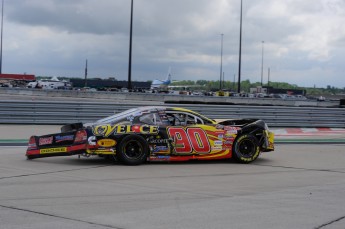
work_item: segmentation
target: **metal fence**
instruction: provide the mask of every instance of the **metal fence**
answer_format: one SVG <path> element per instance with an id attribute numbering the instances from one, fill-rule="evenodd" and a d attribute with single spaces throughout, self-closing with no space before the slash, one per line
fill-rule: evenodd
<path id="1" fill-rule="evenodd" d="M 203 114 L 208 117 L 215 119 L 259 118 L 265 121 L 270 127 L 322 127 L 345 128 L 345 108 L 326 108 L 304 107 L 259 106 L 222 105 L 175 104 L 170 104 L 166 106 L 175 106 L 187 108 Z M 96 120 L 122 111 L 131 108 L 139 106 L 138 104 L 124 104 L 105 102 L 86 102 L 36 101 L 16 101 L 0 101 L 0 123 L 5 124 L 64 124 L 78 122 L 92 122 Z M 146 105 L 150 105 L 148 100 Z"/>

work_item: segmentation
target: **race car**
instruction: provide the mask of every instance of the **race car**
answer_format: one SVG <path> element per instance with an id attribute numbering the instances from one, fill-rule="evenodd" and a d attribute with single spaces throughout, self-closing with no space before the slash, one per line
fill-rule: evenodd
<path id="1" fill-rule="evenodd" d="M 67 125 L 61 127 L 61 132 L 42 136 L 30 136 L 26 156 L 29 159 L 57 156 L 79 155 L 88 157 L 94 155 L 113 158 L 126 165 L 138 165 L 150 161 L 180 161 L 197 160 L 234 159 L 241 163 L 249 163 L 257 159 L 260 153 L 274 150 L 274 135 L 269 130 L 264 121 L 256 119 L 233 119 L 218 121 L 208 118 L 196 112 L 182 108 L 158 106 L 154 107 L 140 107 L 127 110 L 89 124 L 76 123 Z"/>

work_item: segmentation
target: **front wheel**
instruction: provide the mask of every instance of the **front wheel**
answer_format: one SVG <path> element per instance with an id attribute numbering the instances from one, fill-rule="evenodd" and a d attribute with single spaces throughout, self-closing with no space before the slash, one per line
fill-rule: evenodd
<path id="1" fill-rule="evenodd" d="M 260 153 L 260 148 L 258 145 L 258 141 L 253 135 L 247 134 L 243 134 L 236 139 L 234 144 L 233 147 L 233 156 L 238 162 L 243 163 L 249 163 L 255 160 L 256 160 Z"/>
<path id="2" fill-rule="evenodd" d="M 148 145 L 146 141 L 143 137 L 135 135 L 129 135 L 125 137 L 121 140 L 121 141 L 117 148 L 117 153 L 116 153 L 119 160 L 121 162 L 128 165 L 138 165 L 144 163 L 146 160 L 148 155 L 149 149 Z"/>

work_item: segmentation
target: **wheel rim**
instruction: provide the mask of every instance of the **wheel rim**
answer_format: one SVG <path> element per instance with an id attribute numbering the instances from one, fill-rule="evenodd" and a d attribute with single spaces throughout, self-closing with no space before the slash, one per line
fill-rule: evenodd
<path id="1" fill-rule="evenodd" d="M 122 150 L 124 155 L 129 159 L 133 160 L 138 159 L 142 157 L 144 153 L 144 150 L 143 145 L 139 142 L 134 140 L 130 140 L 132 141 L 128 141 L 123 147 Z"/>
<path id="2" fill-rule="evenodd" d="M 248 139 L 244 139 L 246 140 L 241 141 L 238 146 L 238 152 L 243 156 L 249 158 L 253 156 L 255 154 L 256 150 L 256 146 L 254 142 Z"/>

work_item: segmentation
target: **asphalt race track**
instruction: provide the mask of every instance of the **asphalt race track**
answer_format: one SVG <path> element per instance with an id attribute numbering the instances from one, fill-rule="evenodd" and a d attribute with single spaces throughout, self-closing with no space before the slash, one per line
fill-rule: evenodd
<path id="1" fill-rule="evenodd" d="M 85 229 L 92 228 L 113 228 L 117 229 L 138 228 L 142 229 L 175 228 L 324 228 L 330 229 L 345 228 L 345 155 L 344 144 L 278 144 L 274 152 L 264 154 L 254 163 L 247 165 L 240 164 L 230 161 L 175 163 L 150 163 L 139 166 L 125 166 L 107 162 L 100 158 L 59 157 L 25 160 L 25 147 L 0 147 L 0 229 L 12 228 L 44 229 L 67 228 Z"/>
<path id="2" fill-rule="evenodd" d="M 181 163 L 149 163 L 139 166 L 128 166 L 107 162 L 100 158 L 61 157 L 26 160 L 25 153 L 28 138 L 33 134 L 38 135 L 57 132 L 61 126 L 27 125 L 0 125 L 0 229 L 59 229 L 63 228 L 84 229 L 106 228 L 125 229 L 196 229 L 263 228 L 334 229 L 345 229 L 345 129 L 305 129 L 299 128 L 274 130 L 277 138 L 276 150 L 262 155 L 257 161 L 248 165 L 238 164 L 232 161 L 197 162 Z M 60 100 L 54 97 L 11 96 L 5 99 L 39 99 Z M 80 98 L 76 101 L 90 100 Z"/>

